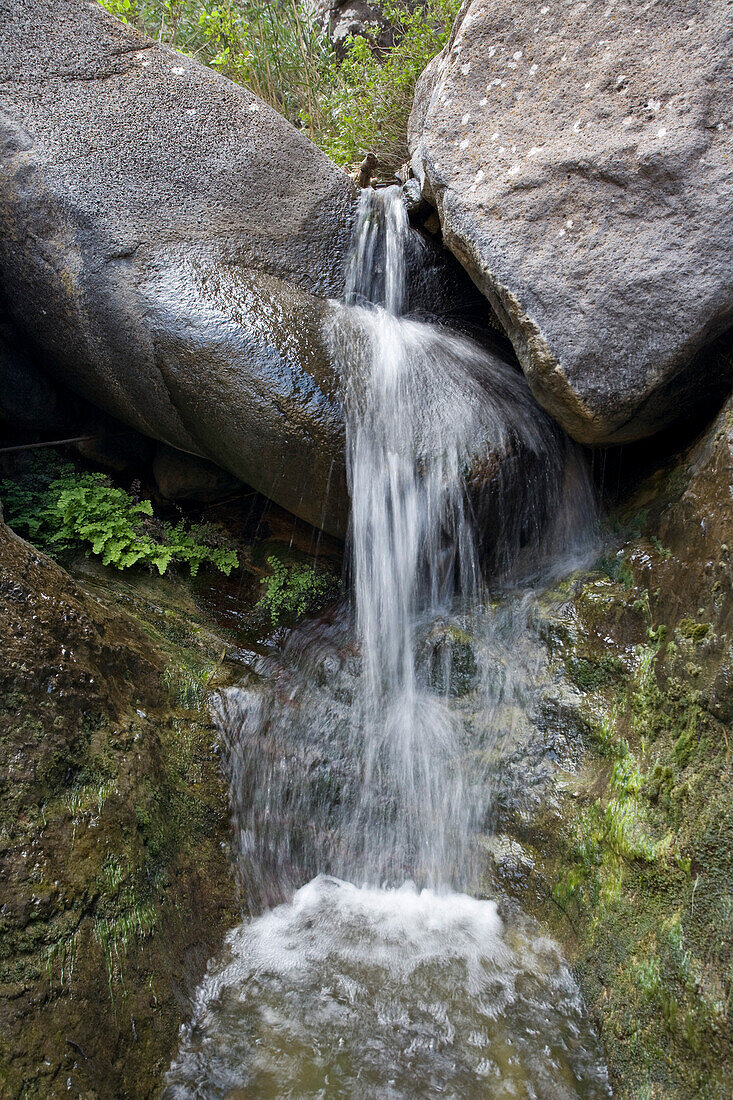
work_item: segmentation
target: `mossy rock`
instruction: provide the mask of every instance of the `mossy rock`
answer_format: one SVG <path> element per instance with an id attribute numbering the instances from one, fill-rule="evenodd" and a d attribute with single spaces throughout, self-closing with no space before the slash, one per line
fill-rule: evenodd
<path id="1" fill-rule="evenodd" d="M 163 680 L 166 667 L 185 658 L 193 668 L 210 658 L 212 642 L 196 636 L 192 625 L 174 646 L 148 621 L 147 629 L 108 598 L 118 583 L 123 601 L 140 615 L 144 601 L 129 602 L 129 583 L 111 578 L 107 597 L 89 593 L 60 567 L 0 524 L 0 622 L 5 660 L 0 675 L 0 774 L 10 779 L 0 784 L 0 859 L 3 895 L 0 917 L 0 992 L 3 1026 L 0 1042 L 0 1094 L 7 1097 L 107 1096 L 153 1097 L 174 1050 L 187 999 L 239 910 L 227 856 L 228 806 L 214 745 L 215 735 L 205 706 L 181 706 Z"/>
<path id="2" fill-rule="evenodd" d="M 726 1099 L 733 1094 L 733 891 L 733 781 L 731 769 L 733 742 L 733 578 L 728 547 L 733 521 L 733 417 L 728 408 L 678 465 L 652 477 L 627 506 L 602 572 L 579 574 L 544 597 L 541 629 L 558 686 L 571 684 L 587 728 L 579 736 L 586 749 L 580 765 L 557 779 L 554 793 L 531 812 L 500 819 L 499 826 L 534 854 L 531 873 L 496 878 L 499 885 L 524 907 L 547 924 L 564 945 L 605 1048 L 615 1095 L 623 1100 Z"/>

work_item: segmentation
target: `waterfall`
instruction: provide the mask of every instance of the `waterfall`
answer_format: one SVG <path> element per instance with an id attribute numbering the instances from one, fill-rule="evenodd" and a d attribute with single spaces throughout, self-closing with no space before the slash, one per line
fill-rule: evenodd
<path id="1" fill-rule="evenodd" d="M 471 798 L 476 792 L 462 772 L 461 725 L 420 667 L 420 630 L 463 609 L 464 618 L 482 603 L 481 543 L 491 543 L 493 562 L 505 572 L 556 552 L 559 537 L 567 541 L 568 529 L 583 530 L 578 509 L 590 507 L 590 489 L 570 448 L 532 398 L 522 374 L 473 340 L 403 316 L 407 288 L 406 262 L 411 232 L 399 188 L 362 192 L 345 298 L 351 308 L 336 326 L 333 341 L 345 373 L 348 475 L 352 506 L 350 540 L 353 568 L 356 628 L 362 660 L 361 678 L 353 710 L 350 755 L 364 758 L 359 796 L 342 825 L 336 873 L 357 881 L 396 885 L 408 878 L 439 889 L 451 884 L 471 888 L 471 836 L 479 808 Z M 488 509 L 481 509 L 480 494 L 492 499 L 493 530 L 485 531 Z M 580 491 L 569 496 L 565 480 L 572 468 Z M 446 667 L 441 682 L 450 684 L 451 668 Z"/>
<path id="2" fill-rule="evenodd" d="M 442 697 L 426 685 L 418 667 L 418 634 L 421 621 L 430 621 L 453 606 L 458 590 L 468 606 L 476 601 L 481 585 L 479 561 L 464 476 L 470 460 L 470 439 L 476 434 L 480 387 L 468 373 L 457 368 L 459 357 L 440 354 L 454 338 L 401 316 L 405 292 L 405 255 L 410 226 L 397 187 L 385 193 L 364 190 L 347 284 L 347 302 L 356 308 L 336 332 L 335 344 L 345 367 L 348 477 L 352 504 L 350 546 L 353 561 L 356 631 L 363 664 L 351 722 L 351 752 L 363 758 L 358 801 L 344 824 L 338 874 L 377 886 L 412 878 L 439 888 L 449 882 L 455 867 L 462 866 L 469 832 L 469 815 L 463 777 L 458 765 L 460 729 Z"/>
<path id="3" fill-rule="evenodd" d="M 407 315 L 406 252 L 416 244 L 397 188 L 361 194 L 344 304 L 329 336 L 343 371 L 352 516 L 349 543 L 353 604 L 332 621 L 305 625 L 276 650 L 253 661 L 251 682 L 223 694 L 217 711 L 226 754 L 240 875 L 246 895 L 268 911 L 234 929 L 200 989 L 164 1094 L 173 1097 L 474 1097 L 596 1098 L 610 1095 L 602 1062 L 572 977 L 552 943 L 517 925 L 506 929 L 493 901 L 471 897 L 481 889 L 475 838 L 488 812 L 487 748 L 497 735 L 491 715 L 518 700 L 532 673 L 522 669 L 517 634 L 501 638 L 508 624 L 527 620 L 488 611 L 487 572 L 503 587 L 526 591 L 529 581 L 571 557 L 592 507 L 589 485 L 574 450 L 534 402 L 520 372 L 468 337 Z M 467 725 L 466 693 L 475 701 Z"/>

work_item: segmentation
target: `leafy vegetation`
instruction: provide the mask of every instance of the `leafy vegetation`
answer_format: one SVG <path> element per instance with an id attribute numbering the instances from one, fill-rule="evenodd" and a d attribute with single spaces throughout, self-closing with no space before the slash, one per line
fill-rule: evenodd
<path id="1" fill-rule="evenodd" d="M 265 593 L 260 600 L 258 606 L 269 613 L 272 624 L 277 625 L 282 617 L 297 618 L 316 610 L 336 595 L 339 585 L 337 578 L 329 572 L 319 572 L 311 566 L 283 562 L 275 556 L 269 556 L 266 561 L 272 573 L 260 580 L 266 587 Z"/>
<path id="2" fill-rule="evenodd" d="M 110 12 L 155 38 L 200 61 L 249 88 L 295 124 L 304 127 L 313 141 L 340 164 L 356 164 L 368 149 L 374 149 L 384 169 L 393 169 L 407 159 L 406 129 L 416 81 L 428 62 L 443 48 L 461 0 L 424 0 L 416 5 L 404 0 L 383 0 L 378 4 L 395 45 L 387 50 L 377 48 L 378 27 L 369 32 L 370 37 L 349 36 L 344 45 L 344 57 L 337 57 L 326 31 L 318 25 L 306 0 L 227 0 L 218 4 L 205 0 L 99 0 Z"/>
<path id="3" fill-rule="evenodd" d="M 622 551 L 614 555 L 607 555 L 601 558 L 598 564 L 597 568 L 604 573 L 612 580 L 623 584 L 624 588 L 628 590 L 632 588 L 634 583 L 634 577 L 633 572 Z"/>
<path id="4" fill-rule="evenodd" d="M 566 660 L 566 669 L 571 680 L 581 691 L 593 691 L 617 681 L 624 672 L 623 662 L 607 653 L 593 659 L 586 658 L 572 653 Z"/>
<path id="5" fill-rule="evenodd" d="M 187 526 L 182 520 L 174 525 L 155 518 L 151 500 L 136 501 L 124 490 L 114 486 L 103 473 L 78 472 L 72 464 L 60 464 L 54 451 L 34 456 L 22 477 L 17 480 L 6 479 L 0 485 L 0 493 L 7 523 L 49 553 L 61 554 L 82 548 L 88 553 L 101 557 L 103 563 L 121 569 L 140 564 L 154 566 L 161 575 L 174 563 L 186 564 L 193 577 L 202 565 L 208 562 L 227 575 L 239 564 L 236 551 L 220 545 L 217 530 L 207 525 Z"/>
<path id="6" fill-rule="evenodd" d="M 367 38 L 351 37 L 342 63 L 332 63 L 319 102 L 321 126 L 313 139 L 338 163 L 351 163 L 360 160 L 366 150 L 373 149 L 384 168 L 395 168 L 408 159 L 407 126 L 417 80 L 428 63 L 444 46 L 460 4 L 455 0 L 428 0 L 412 8 L 405 3 L 384 2 L 382 8 L 395 38 L 395 45 L 382 56 Z"/>

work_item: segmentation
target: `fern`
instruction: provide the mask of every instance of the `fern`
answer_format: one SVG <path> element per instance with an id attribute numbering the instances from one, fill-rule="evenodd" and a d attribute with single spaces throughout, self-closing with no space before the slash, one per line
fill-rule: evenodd
<path id="1" fill-rule="evenodd" d="M 114 486 L 102 473 L 78 473 L 70 463 L 59 468 L 50 455 L 33 460 L 20 482 L 5 480 L 0 485 L 7 523 L 43 549 L 58 554 L 82 548 L 89 554 L 101 557 L 103 564 L 122 570 L 137 565 L 153 566 L 162 576 L 172 563 L 187 565 L 192 576 L 196 575 L 202 565 L 208 563 L 227 575 L 239 565 L 236 550 L 217 544 L 214 531 L 206 526 L 187 527 L 182 521 L 174 525 L 155 520 L 151 500 L 135 501 L 126 491 Z"/>
<path id="2" fill-rule="evenodd" d="M 269 556 L 266 561 L 272 572 L 269 576 L 262 578 L 260 583 L 267 587 L 257 606 L 269 612 L 272 624 L 277 625 L 282 617 L 299 618 L 309 612 L 316 610 L 336 594 L 340 583 L 331 573 L 319 573 L 310 565 L 287 564 L 274 556 Z"/>

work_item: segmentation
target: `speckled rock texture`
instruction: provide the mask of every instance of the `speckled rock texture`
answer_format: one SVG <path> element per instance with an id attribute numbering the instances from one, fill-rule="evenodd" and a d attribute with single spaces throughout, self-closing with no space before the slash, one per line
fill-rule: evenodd
<path id="1" fill-rule="evenodd" d="M 714 395 L 731 368 L 721 348 L 733 319 L 733 154 L 731 134 L 733 20 L 726 0 L 667 0 L 663 3 L 580 3 L 570 0 L 531 4 L 523 0 L 469 0 L 463 5 L 447 47 L 430 65 L 419 82 L 410 124 L 413 169 L 439 212 L 445 240 L 492 304 L 511 338 L 536 397 L 577 440 L 598 444 L 636 440 L 676 421 Z"/>
<path id="2" fill-rule="evenodd" d="M 340 295 L 354 193 L 352 182 L 291 125 L 247 90 L 120 23 L 96 3 L 83 0 L 0 0 L 0 291 L 6 294 L 16 327 L 42 352 L 45 366 L 68 385 L 135 429 L 180 449 L 214 461 L 304 519 L 335 531 L 343 527 L 347 496 L 339 476 L 343 432 L 337 380 L 319 335 L 330 297 Z"/>

